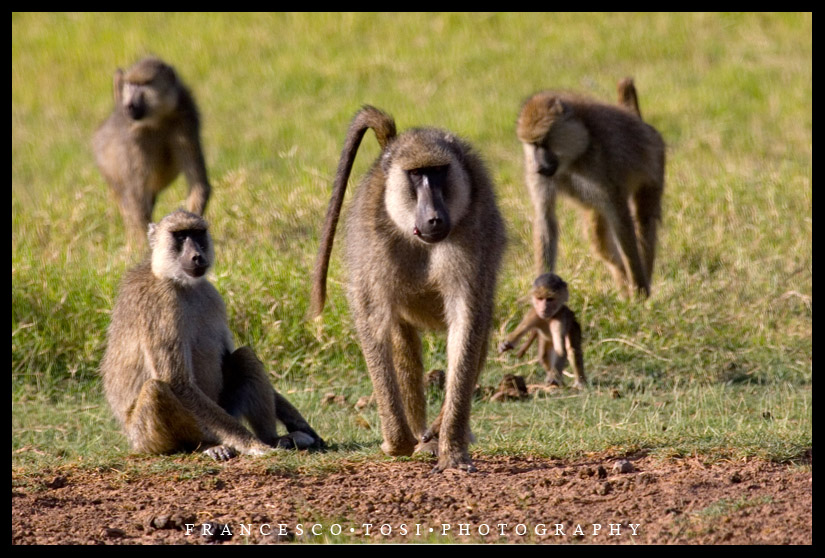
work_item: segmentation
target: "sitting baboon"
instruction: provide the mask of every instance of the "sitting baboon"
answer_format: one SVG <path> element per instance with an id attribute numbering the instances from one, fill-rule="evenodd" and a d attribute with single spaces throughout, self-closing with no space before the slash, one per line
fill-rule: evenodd
<path id="1" fill-rule="evenodd" d="M 276 448 L 320 448 L 325 444 L 296 409 L 272 387 L 263 365 L 249 346 L 235 350 L 232 335 L 228 328 L 224 300 L 205 276 L 214 259 L 213 245 L 205 221 L 197 215 L 179 209 L 149 228 L 150 257 L 126 274 L 119 289 L 108 333 L 107 348 L 101 364 L 104 389 L 108 401 L 135 451 L 158 454 L 200 449 L 216 459 L 228 459 L 237 453 L 262 455 Z M 279 436 L 276 427 L 276 419 L 284 424 L 289 434 Z M 253 432 L 242 426 L 241 419 L 246 420 Z"/>

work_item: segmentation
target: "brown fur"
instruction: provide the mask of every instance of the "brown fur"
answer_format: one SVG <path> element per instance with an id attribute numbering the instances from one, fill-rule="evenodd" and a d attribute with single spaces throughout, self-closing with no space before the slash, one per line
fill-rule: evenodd
<path id="1" fill-rule="evenodd" d="M 349 271 L 348 299 L 373 385 L 382 425 L 383 449 L 388 455 L 409 455 L 415 451 L 438 451 L 437 472 L 449 468 L 474 469 L 468 453 L 470 408 L 473 390 L 485 359 L 497 273 L 505 242 L 504 227 L 495 202 L 492 183 L 481 160 L 468 144 L 445 131 L 434 129 L 412 129 L 396 137 L 392 117 L 372 107 L 365 107 L 354 119 L 348 131 L 327 215 L 314 275 L 311 307 L 313 316 L 319 314 L 324 304 L 324 286 L 332 241 L 352 163 L 360 141 L 368 127 L 376 130 L 382 152 L 352 197 L 346 227 L 346 252 Z M 426 406 L 419 329 L 448 330 L 446 387 L 443 420 L 436 432 L 438 444 L 421 441 L 426 431 Z M 413 214 L 423 202 L 409 186 L 409 172 L 448 165 L 445 193 L 451 228 L 446 239 L 430 243 L 417 238 L 418 226 L 413 227 Z"/>
<path id="2" fill-rule="evenodd" d="M 200 140 L 200 120 L 194 99 L 188 88 L 181 82 L 173 68 L 157 58 L 143 58 L 124 73 L 119 68 L 114 75 L 115 110 L 95 133 L 93 141 L 94 154 L 100 170 L 112 189 L 125 223 L 130 246 L 144 246 L 146 228 L 151 219 L 157 195 L 171 183 L 179 173 L 183 172 L 189 184 L 187 207 L 189 211 L 202 215 L 206 207 L 211 191 Z M 141 116 L 136 119 L 132 111 Z"/>
<path id="3" fill-rule="evenodd" d="M 545 91 L 536 94 L 526 101 L 518 118 L 517 135 L 524 145 L 526 180 L 534 207 L 534 260 L 537 273 L 554 270 L 557 250 L 558 228 L 555 210 L 556 193 L 560 192 L 580 203 L 588 213 L 589 235 L 596 254 L 607 263 L 617 283 L 626 295 L 634 290 L 646 296 L 650 294 L 650 279 L 654 265 L 657 229 L 661 216 L 661 198 L 664 188 L 665 146 L 658 132 L 627 109 L 599 103 L 574 94 Z"/>
<path id="4" fill-rule="evenodd" d="M 263 366 L 249 347 L 235 348 L 227 323 L 224 302 L 217 290 L 202 276 L 194 277 L 184 272 L 180 254 L 186 255 L 188 248 L 207 270 L 213 259 L 212 242 L 207 233 L 204 247 L 187 238 L 180 247 L 172 234 L 184 231 L 207 231 L 206 221 L 194 214 L 178 210 L 165 218 L 150 231 L 151 257 L 127 273 L 119 289 L 108 333 L 107 348 L 101 364 L 104 390 L 109 404 L 136 452 L 165 453 L 184 450 L 205 449 L 216 459 L 225 459 L 237 452 L 259 456 L 277 447 L 296 447 L 322 446 L 323 442 L 293 406 L 273 389 Z M 278 437 L 275 419 L 284 423 L 290 434 Z M 248 422 L 253 432 L 241 425 L 241 418 Z"/>
<path id="5" fill-rule="evenodd" d="M 569 359 L 576 379 L 574 386 L 580 388 L 586 386 L 583 358 L 581 328 L 572 310 L 565 304 L 569 297 L 567 284 L 555 274 L 543 274 L 534 283 L 532 291 L 532 305 L 520 324 L 498 347 L 499 353 L 512 349 L 522 336 L 528 333 L 531 335 L 517 356 L 522 356 L 537 335 L 539 342 L 539 359 L 546 372 L 546 383 L 563 386 L 563 372 Z"/>
<path id="6" fill-rule="evenodd" d="M 642 118 L 641 112 L 639 106 L 638 97 L 634 82 L 631 77 L 626 77 L 619 81 L 617 85 L 618 103 L 638 116 Z"/>

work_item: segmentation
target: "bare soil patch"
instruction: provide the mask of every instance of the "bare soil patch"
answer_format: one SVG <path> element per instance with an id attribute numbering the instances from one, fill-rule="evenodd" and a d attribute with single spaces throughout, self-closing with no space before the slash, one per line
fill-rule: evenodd
<path id="1" fill-rule="evenodd" d="M 779 464 L 757 460 L 705 463 L 699 458 L 665 459 L 643 456 L 628 459 L 629 465 L 606 455 L 567 461 L 526 457 L 475 456 L 477 473 L 470 474 L 454 471 L 430 476 L 431 463 L 406 461 L 343 462 L 336 471 L 320 473 L 274 473 L 267 470 L 266 459 L 238 458 L 194 479 L 168 473 L 123 474 L 116 471 L 92 471 L 74 468 L 17 478 L 12 471 L 12 544 L 228 544 L 316 542 L 362 543 L 367 542 L 423 543 L 452 542 L 647 544 L 653 543 L 728 544 L 812 544 L 812 461 L 809 455 L 806 466 Z"/>

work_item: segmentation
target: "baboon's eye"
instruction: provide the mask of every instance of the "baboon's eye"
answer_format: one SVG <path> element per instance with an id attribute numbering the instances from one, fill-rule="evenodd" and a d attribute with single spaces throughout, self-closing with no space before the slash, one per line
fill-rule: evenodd
<path id="1" fill-rule="evenodd" d="M 208 244 L 207 235 L 206 231 L 200 230 L 193 230 L 189 231 L 189 235 L 202 249 L 206 249 Z"/>
<path id="2" fill-rule="evenodd" d="M 429 174 L 435 178 L 442 179 L 446 177 L 450 165 L 442 165 L 444 166 L 431 167 Z"/>
<path id="3" fill-rule="evenodd" d="M 175 241 L 175 247 L 179 250 L 182 246 L 186 239 L 187 235 L 186 231 L 173 231 L 172 235 Z"/>

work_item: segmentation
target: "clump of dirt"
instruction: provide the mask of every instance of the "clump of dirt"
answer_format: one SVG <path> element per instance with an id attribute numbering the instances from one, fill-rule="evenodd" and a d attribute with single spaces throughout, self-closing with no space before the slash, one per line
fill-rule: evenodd
<path id="1" fill-rule="evenodd" d="M 12 544 L 204 544 L 317 542 L 493 542 L 635 544 L 666 543 L 711 544 L 812 544 L 812 467 L 784 465 L 757 460 L 704 463 L 699 459 L 661 459 L 648 456 L 595 456 L 570 462 L 536 457 L 475 456 L 476 474 L 452 471 L 431 475 L 432 463 L 403 461 L 343 462 L 335 472 L 306 474 L 269 472 L 266 459 L 239 458 L 218 466 L 217 472 L 190 479 L 155 473 L 125 476 L 117 471 L 100 472 L 71 468 L 45 472 L 39 477 L 12 478 Z"/>

